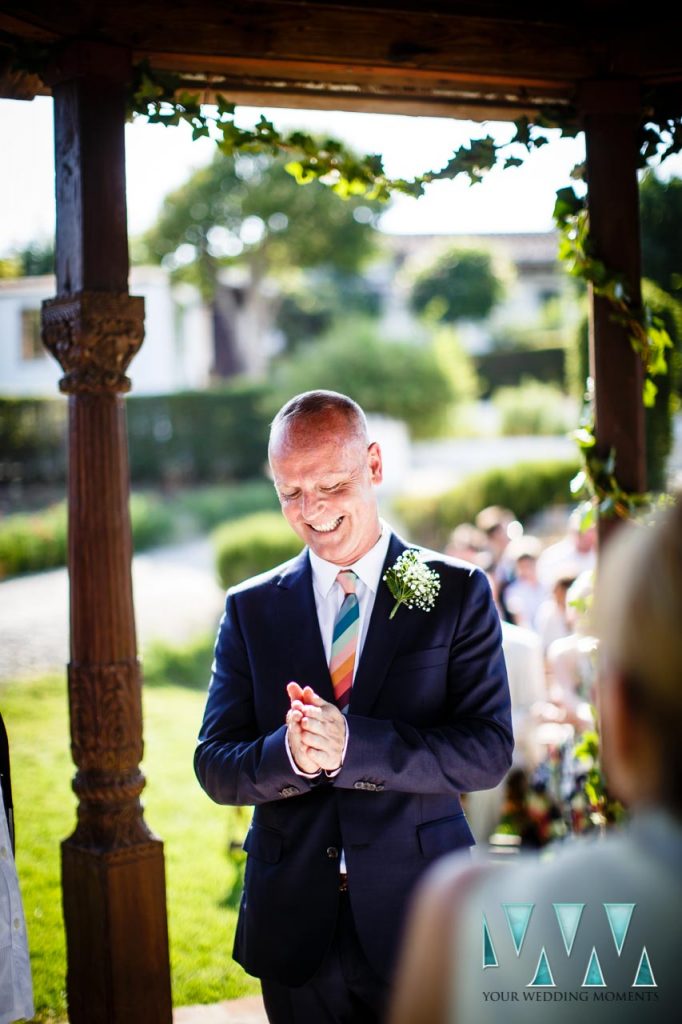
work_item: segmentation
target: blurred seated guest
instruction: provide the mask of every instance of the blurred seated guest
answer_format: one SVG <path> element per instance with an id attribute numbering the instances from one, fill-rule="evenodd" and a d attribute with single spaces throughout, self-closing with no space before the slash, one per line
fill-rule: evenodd
<path id="1" fill-rule="evenodd" d="M 467 561 L 487 570 L 491 562 L 491 556 L 487 548 L 486 537 L 484 533 L 471 523 L 461 523 L 451 533 L 445 551 L 447 555 Z"/>
<path id="2" fill-rule="evenodd" d="M 575 581 L 575 577 L 570 575 L 560 575 L 555 580 L 551 590 L 551 595 L 543 602 L 538 610 L 536 618 L 536 629 L 541 639 L 543 651 L 547 651 L 552 642 L 567 636 L 571 633 L 567 603 L 567 592 Z"/>
<path id="3" fill-rule="evenodd" d="M 511 539 L 523 533 L 523 529 L 511 510 L 498 506 L 488 506 L 478 513 L 475 520 L 475 526 L 486 536 L 486 546 L 491 558 L 490 570 L 500 579 L 500 573 L 504 574 L 511 571 L 511 566 L 505 561 L 504 554 Z"/>
<path id="4" fill-rule="evenodd" d="M 546 701 L 546 691 L 543 654 L 539 637 L 533 632 L 502 620 L 502 645 L 507 671 L 511 701 L 513 731 L 515 743 L 511 772 L 531 770 L 537 763 L 542 753 L 535 741 L 535 720 L 532 712 L 537 703 Z M 477 844 L 484 850 L 500 819 L 507 789 L 507 777 L 495 787 L 467 794 L 465 805 L 467 819 Z M 496 589 L 492 582 L 494 598 Z"/>
<path id="5" fill-rule="evenodd" d="M 543 1002 L 537 1017 L 545 1024 L 573 1024 L 579 1017 L 602 1024 L 673 1021 L 679 1017 L 679 951 L 682 946 L 682 743 L 682 504 L 678 504 L 651 527 L 624 527 L 607 546 L 599 576 L 595 606 L 596 633 L 600 638 L 598 689 L 602 760 L 609 788 L 631 811 L 631 823 L 596 842 L 582 839 L 569 844 L 550 860 L 519 857 L 500 866 L 471 865 L 467 858 L 447 856 L 425 878 L 410 923 L 389 1024 L 488 1024 L 494 1020 L 514 1024 L 530 1020 L 529 1001 Z"/>
<path id="6" fill-rule="evenodd" d="M 579 506 L 572 512 L 568 522 L 566 535 L 556 543 L 547 546 L 538 559 L 537 572 L 539 580 L 549 589 L 558 576 L 563 575 L 575 578 L 583 572 L 594 569 L 596 562 L 596 526 L 592 525 L 585 530 L 581 529 L 583 514 L 583 506 Z"/>
<path id="7" fill-rule="evenodd" d="M 536 620 L 539 609 L 549 595 L 544 585 L 539 582 L 537 574 L 537 563 L 541 550 L 541 542 L 535 537 L 525 535 L 509 543 L 506 555 L 513 564 L 514 578 L 504 590 L 504 603 L 515 624 L 530 629 L 536 629 Z"/>
<path id="8" fill-rule="evenodd" d="M 566 600 L 566 614 L 571 631 L 568 636 L 553 641 L 547 651 L 547 661 L 550 699 L 562 713 L 561 719 L 570 723 L 579 731 L 594 726 L 591 706 L 594 702 L 595 663 L 597 642 L 592 633 L 589 608 L 594 582 L 594 571 L 587 571 L 579 576 L 567 591 Z"/>

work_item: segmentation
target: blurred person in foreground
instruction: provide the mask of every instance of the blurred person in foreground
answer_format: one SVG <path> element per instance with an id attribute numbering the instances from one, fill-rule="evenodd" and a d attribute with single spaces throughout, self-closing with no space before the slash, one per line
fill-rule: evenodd
<path id="1" fill-rule="evenodd" d="M 531 857 L 505 867 L 464 864 L 458 857 L 445 858 L 427 877 L 419 893 L 409 927 L 390 1024 L 479 1024 L 539 1020 L 546 1022 L 669 1022 L 679 1017 L 679 951 L 682 946 L 682 743 L 682 506 L 679 501 L 654 527 L 627 527 L 609 543 L 599 575 L 595 605 L 596 630 L 600 638 L 598 698 L 603 760 L 610 789 L 631 811 L 630 824 L 599 841 L 577 840 L 544 864 Z"/>
<path id="2" fill-rule="evenodd" d="M 215 649 L 213 672 L 194 765 L 202 785 L 216 803 L 257 805 L 244 845 L 248 856 L 234 950 L 235 959 L 261 981 L 268 1019 L 277 1024 L 372 1024 L 383 1019 L 409 893 L 427 866 L 444 852 L 471 847 L 473 838 L 460 804 L 461 791 L 494 786 L 508 769 L 513 748 L 509 695 L 497 616 L 486 577 L 477 567 L 422 549 L 412 551 L 378 516 L 376 489 L 382 478 L 381 448 L 368 435 L 365 414 L 348 396 L 317 390 L 294 397 L 277 414 L 270 429 L 269 460 L 283 515 L 306 546 L 299 556 L 230 590 Z M 387 581 L 400 582 L 401 603 Z"/>
<path id="3" fill-rule="evenodd" d="M 9 1024 L 32 1017 L 34 1012 L 32 982 L 25 918 L 14 857 L 14 842 L 13 811 L 8 738 L 3 719 L 0 713 L 0 1024 Z"/>

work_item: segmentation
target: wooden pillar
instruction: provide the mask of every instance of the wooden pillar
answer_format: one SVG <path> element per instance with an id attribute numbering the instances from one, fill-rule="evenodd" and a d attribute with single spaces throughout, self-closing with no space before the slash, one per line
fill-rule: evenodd
<path id="1" fill-rule="evenodd" d="M 641 301 L 641 256 L 637 173 L 638 141 L 637 132 L 641 118 L 640 84 L 631 80 L 596 80 L 583 83 L 579 97 L 586 138 L 588 197 L 590 229 L 595 254 L 608 268 L 624 275 L 630 297 L 636 304 Z M 646 488 L 644 413 L 642 398 L 643 370 L 640 357 L 633 351 L 626 328 L 613 321 L 611 304 L 590 290 L 590 367 L 595 386 L 595 409 L 597 454 L 606 458 L 613 447 L 616 453 L 616 476 L 626 491 L 643 492 Z M 601 520 L 599 537 L 604 540 L 614 525 L 613 521 Z"/>
<path id="2" fill-rule="evenodd" d="M 128 52 L 107 45 L 78 42 L 67 47 L 52 69 L 55 127 L 57 222 L 57 297 L 42 304 L 43 340 L 65 371 L 59 387 L 69 395 L 69 483 L 70 662 L 68 676 L 72 755 L 77 768 L 73 785 L 79 801 L 76 831 L 62 843 L 62 884 L 67 947 L 67 993 L 70 1024 L 170 1024 L 172 1019 L 163 848 L 144 823 L 140 798 L 145 780 L 138 766 L 143 753 L 140 672 L 137 657 L 131 574 L 132 545 L 128 503 L 129 481 L 124 393 L 131 385 L 124 372 L 143 341 L 144 300 L 129 296 L 124 153 L 125 89 L 130 70 Z"/>

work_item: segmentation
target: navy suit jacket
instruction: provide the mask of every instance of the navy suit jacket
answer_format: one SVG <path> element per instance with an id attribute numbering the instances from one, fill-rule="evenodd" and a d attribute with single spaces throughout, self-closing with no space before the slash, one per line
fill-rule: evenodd
<path id="1" fill-rule="evenodd" d="M 441 854 L 474 844 L 460 801 L 460 793 L 494 787 L 509 769 L 513 745 L 509 697 L 499 621 L 486 577 L 475 567 L 429 551 L 423 553 L 442 581 L 435 605 L 429 612 L 401 607 L 390 621 L 393 599 L 384 581 L 380 582 L 347 713 L 350 739 L 340 774 L 309 781 L 293 772 L 285 747 L 286 684 L 291 680 L 309 686 L 331 703 L 333 692 L 318 625 L 308 549 L 288 563 L 229 590 L 218 634 L 209 693 L 195 757 L 195 770 L 204 789 L 217 804 L 256 805 L 245 845 L 248 857 L 233 956 L 249 973 L 294 986 L 304 983 L 318 968 L 332 939 L 338 907 L 339 850 L 345 850 L 351 904 L 360 941 L 371 964 L 382 977 L 390 978 L 410 892 L 427 865 Z M 384 568 L 391 566 L 407 545 L 393 533 Z"/>

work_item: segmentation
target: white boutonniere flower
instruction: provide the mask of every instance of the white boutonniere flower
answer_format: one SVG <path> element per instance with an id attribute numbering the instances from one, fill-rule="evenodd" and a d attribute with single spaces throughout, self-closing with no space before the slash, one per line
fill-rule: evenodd
<path id="1" fill-rule="evenodd" d="M 382 577 L 396 601 L 388 619 L 394 618 L 400 604 L 405 604 L 408 609 L 418 608 L 424 611 L 430 611 L 434 605 L 436 597 L 440 589 L 440 579 L 438 573 L 427 565 L 417 549 L 411 548 L 404 551 Z"/>

